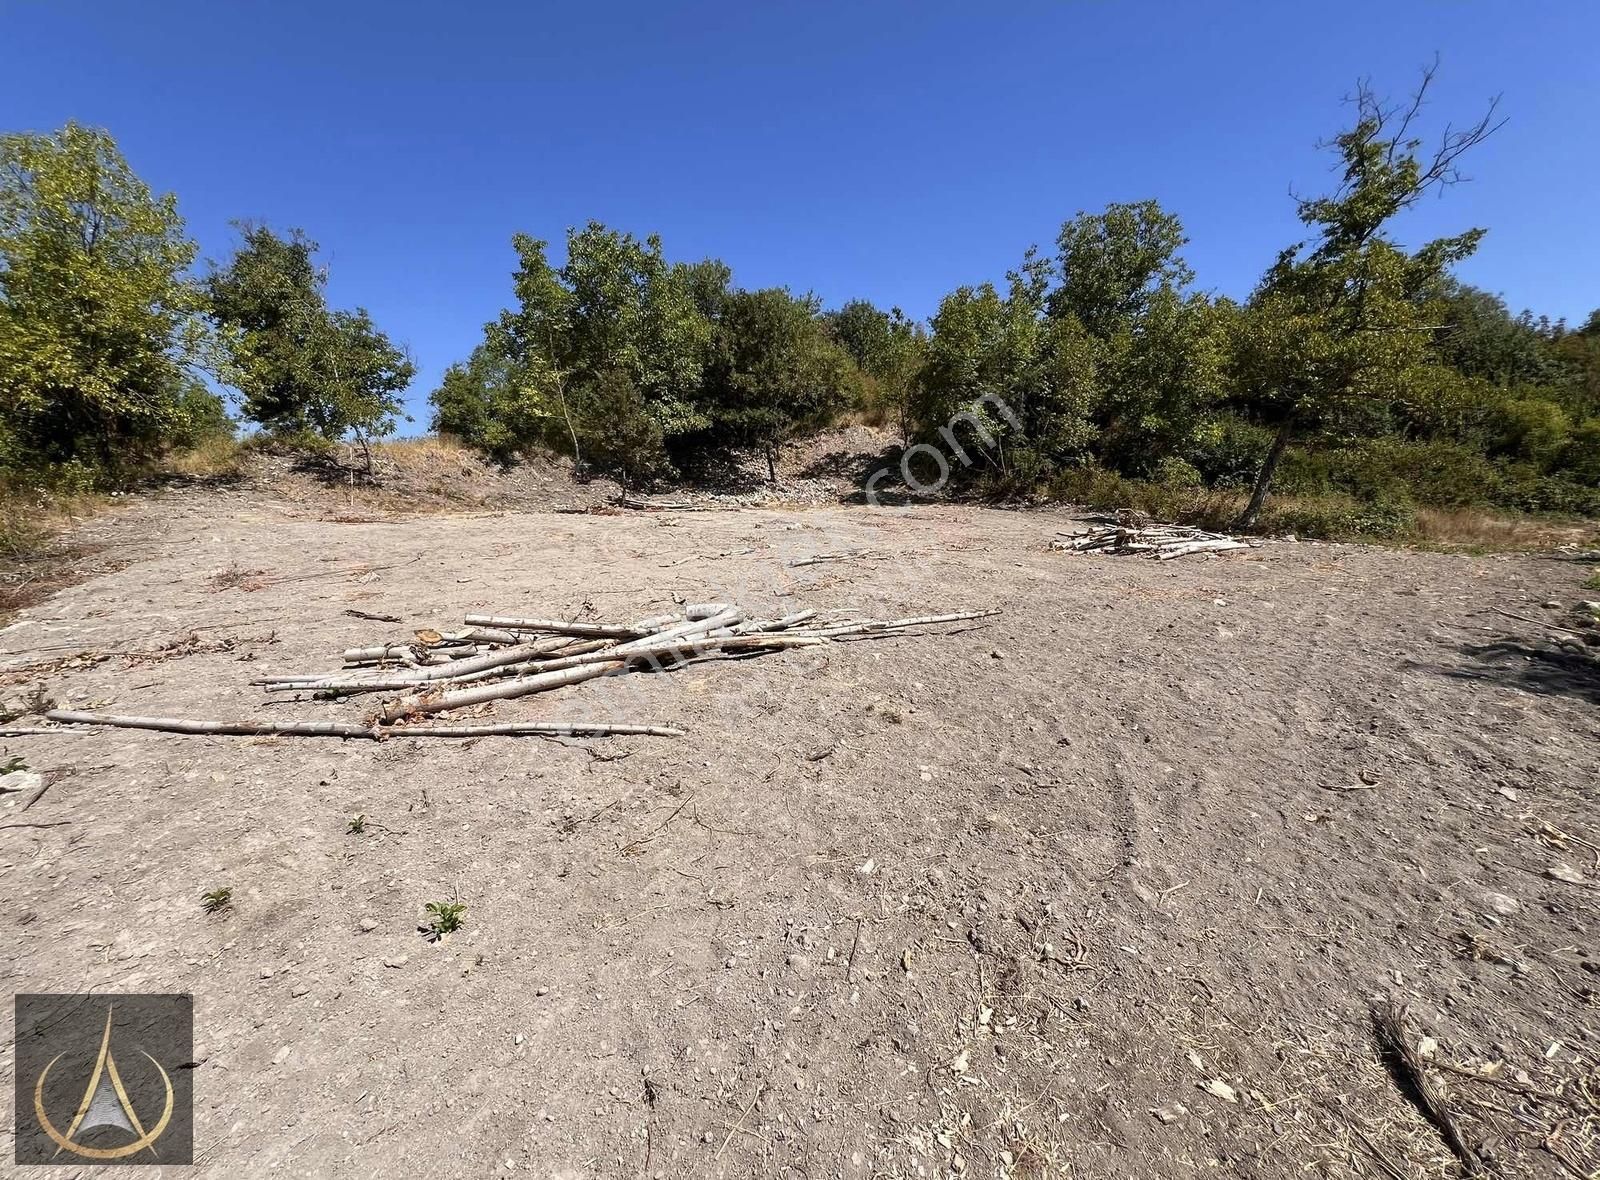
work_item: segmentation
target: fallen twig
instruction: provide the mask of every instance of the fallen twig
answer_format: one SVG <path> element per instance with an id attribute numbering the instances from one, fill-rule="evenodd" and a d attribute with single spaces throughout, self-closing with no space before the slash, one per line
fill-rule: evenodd
<path id="1" fill-rule="evenodd" d="M 535 722 L 381 727 L 334 721 L 209 721 L 178 718 L 107 714 L 52 709 L 46 717 L 68 725 L 94 725 L 162 731 L 189 735 L 231 736 L 308 736 L 379 740 L 395 737 L 462 737 L 551 735 L 568 736 L 683 736 L 686 731 L 672 726 L 597 722 Z"/>
<path id="2" fill-rule="evenodd" d="M 1373 1016 L 1377 1037 L 1393 1071 L 1407 1093 L 1438 1130 L 1469 1176 L 1483 1172 L 1483 1160 L 1467 1143 L 1458 1121 L 1428 1074 L 1426 1065 L 1407 1028 L 1408 1010 L 1404 1005 L 1391 1001 L 1374 1009 Z"/>

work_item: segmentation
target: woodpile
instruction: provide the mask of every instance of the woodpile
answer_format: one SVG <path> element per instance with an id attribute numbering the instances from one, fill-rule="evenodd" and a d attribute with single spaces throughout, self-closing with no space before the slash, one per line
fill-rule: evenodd
<path id="1" fill-rule="evenodd" d="M 213 721 L 53 710 L 44 716 L 67 725 L 103 725 L 205 735 L 281 735 L 379 739 L 391 736 L 416 737 L 682 735 L 684 730 L 671 725 L 601 722 L 531 722 L 464 724 L 417 724 L 428 716 L 550 691 L 605 676 L 670 671 L 694 662 L 748 658 L 794 648 L 900 634 L 931 625 L 968 621 L 999 613 L 992 610 L 956 612 L 883 621 L 867 619 L 820 620 L 811 609 L 772 618 L 751 618 L 735 603 L 713 602 L 686 605 L 678 612 L 622 623 L 482 614 L 466 615 L 463 628 L 448 632 L 418 629 L 410 642 L 386 642 L 344 649 L 337 670 L 267 677 L 250 682 L 270 693 L 297 693 L 328 701 L 366 694 L 383 694 L 385 703 L 363 721 Z"/>
<path id="2" fill-rule="evenodd" d="M 1198 553 L 1222 552 L 1253 547 L 1249 544 L 1229 536 L 1182 525 L 1120 523 L 1116 525 L 1097 527 L 1083 533 L 1062 535 L 1064 539 L 1051 541 L 1051 550 L 1077 553 L 1142 554 L 1162 561 Z"/>

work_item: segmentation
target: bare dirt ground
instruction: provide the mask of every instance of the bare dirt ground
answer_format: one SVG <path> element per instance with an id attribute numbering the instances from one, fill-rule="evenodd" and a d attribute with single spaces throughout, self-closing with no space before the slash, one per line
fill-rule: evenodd
<path id="1" fill-rule="evenodd" d="M 0 795 L 1 975 L 11 991 L 185 991 L 196 995 L 197 1175 L 658 1176 L 1448 1176 L 1462 1166 L 1374 1034 L 1373 1002 L 1408 1004 L 1410 1035 L 1469 1150 L 1508 1175 L 1583 1175 L 1596 1168 L 1600 688 L 1586 667 L 1539 642 L 1546 601 L 1572 602 L 1586 570 L 1541 556 L 1472 557 L 1296 543 L 1168 563 L 1047 551 L 1066 514 L 966 509 L 768 508 L 686 513 L 386 515 L 244 490 L 158 495 L 99 516 L 79 531 L 119 566 L 56 593 L 0 631 L 6 696 L 41 688 L 66 706 L 199 717 L 359 717 L 363 705 L 265 700 L 250 678 L 335 666 L 339 649 L 486 611 L 637 618 L 690 599 L 734 598 L 753 610 L 854 609 L 880 617 L 997 606 L 1000 616 L 951 630 L 612 679 L 496 707 L 493 717 L 680 721 L 688 738 L 356 742 L 183 737 L 107 729 L 0 741 L 46 777 L 43 796 Z M 437 945 L 419 937 L 425 902 L 460 898 L 466 927 Z M 865 557 L 795 568 L 797 558 L 846 549 Z M 208 916 L 200 894 L 226 885 L 234 904 Z M 347 617 L 350 608 L 404 617 L 396 628 Z M 8 1005 L 0 1084 L 11 1083 Z"/>

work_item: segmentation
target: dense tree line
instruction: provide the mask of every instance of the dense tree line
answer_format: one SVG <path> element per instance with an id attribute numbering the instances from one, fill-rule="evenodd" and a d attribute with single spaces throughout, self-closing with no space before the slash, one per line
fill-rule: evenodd
<path id="1" fill-rule="evenodd" d="M 531 445 L 557 449 L 639 480 L 686 468 L 707 454 L 756 445 L 770 458 L 785 439 L 850 411 L 893 423 L 914 452 L 944 449 L 939 472 L 907 473 L 919 488 L 950 474 L 1003 491 L 1055 490 L 1080 496 L 1111 480 L 1110 495 L 1126 494 L 1129 479 L 1168 489 L 1233 489 L 1249 494 L 1240 524 L 1255 525 L 1273 487 L 1342 503 L 1361 532 L 1399 527 L 1413 503 L 1600 513 L 1600 312 L 1578 329 L 1510 312 L 1499 298 L 1456 281 L 1451 269 L 1479 245 L 1478 228 L 1408 249 L 1393 236 L 1394 219 L 1427 194 L 1457 181 L 1459 158 L 1496 129 L 1492 114 L 1427 146 L 1415 128 L 1431 73 L 1407 103 L 1390 108 L 1365 88 L 1357 95 L 1355 124 L 1331 142 L 1342 168 L 1335 192 L 1297 202 L 1308 238 L 1285 249 L 1242 303 L 1197 289 L 1180 220 L 1151 200 L 1078 215 L 1063 225 L 1050 254 L 1029 250 L 1004 282 L 962 286 L 945 297 L 926 327 L 857 299 L 832 312 L 783 290 L 740 292 L 721 262 L 668 263 L 656 238 L 642 242 L 594 223 L 569 235 L 562 267 L 547 262 L 545 243 L 518 236 L 514 307 L 488 326 L 483 343 L 434 393 L 435 427 L 504 458 Z"/>
<path id="2" fill-rule="evenodd" d="M 222 390 L 230 389 L 243 420 L 302 442 L 352 437 L 359 441 L 389 432 L 415 368 L 362 311 L 333 311 L 324 300 L 325 275 L 314 264 L 315 245 L 297 231 L 282 239 L 264 226 L 242 226 L 243 242 L 228 264 L 195 274 L 196 246 L 186 235 L 173 195 L 156 195 L 134 174 L 107 133 L 70 123 L 57 133 L 0 135 L 0 476 L 82 487 L 114 479 L 172 449 L 233 430 Z"/>
<path id="3" fill-rule="evenodd" d="M 863 367 L 831 330 L 816 300 L 781 289 L 750 291 L 732 289 L 730 268 L 719 262 L 668 263 L 655 236 L 642 241 L 593 222 L 568 234 L 563 265 L 550 264 L 546 243 L 520 234 L 513 241 L 520 262 L 512 282 L 517 304 L 487 326 L 484 339 L 467 361 L 448 370 L 433 397 L 436 428 L 503 458 L 532 446 L 570 450 L 576 462 L 597 464 L 636 482 L 695 465 L 697 459 L 735 447 L 758 448 L 772 471 L 777 451 L 793 434 L 826 425 L 864 397 Z"/>
<path id="4" fill-rule="evenodd" d="M 593 223 L 569 232 L 557 260 L 545 241 L 517 234 L 509 305 L 432 391 L 433 426 L 502 461 L 543 449 L 635 484 L 704 475 L 736 452 L 754 453 L 775 480 L 777 455 L 792 438 L 851 417 L 889 424 L 907 449 L 903 473 L 919 486 L 918 455 L 979 491 L 1037 492 L 1114 502 L 1148 489 L 1231 492 L 1254 524 L 1276 490 L 1340 505 L 1353 532 L 1401 527 L 1413 505 L 1483 505 L 1600 515 L 1600 311 L 1578 328 L 1510 311 L 1498 297 L 1458 282 L 1452 269 L 1479 245 L 1478 228 L 1410 248 L 1396 238 L 1396 219 L 1425 195 L 1454 183 L 1460 158 L 1496 128 L 1492 116 L 1428 143 L 1415 127 L 1431 74 L 1410 101 L 1391 108 L 1362 89 L 1351 126 L 1330 143 L 1341 165 L 1334 191 L 1297 202 L 1306 239 L 1286 247 L 1243 301 L 1218 296 L 1196 284 L 1179 219 L 1153 201 L 1119 204 L 1066 221 L 1049 251 L 1028 250 L 1003 282 L 957 287 L 925 324 L 859 299 L 827 311 L 813 295 L 737 288 L 725 263 L 670 261 L 660 243 Z M 229 427 L 221 389 L 244 421 L 290 439 L 372 439 L 392 430 L 414 367 L 363 312 L 330 308 L 312 240 L 245 224 L 234 257 L 199 274 L 172 196 L 156 196 L 132 173 L 105 133 L 69 125 L 56 134 L 0 136 L 0 472 L 98 472 Z"/>

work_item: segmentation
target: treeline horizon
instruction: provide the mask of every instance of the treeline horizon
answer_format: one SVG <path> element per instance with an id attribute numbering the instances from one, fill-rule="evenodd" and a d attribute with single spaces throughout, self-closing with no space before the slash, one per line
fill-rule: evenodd
<path id="1" fill-rule="evenodd" d="M 1401 103 L 1359 90 L 1353 123 L 1331 141 L 1341 178 L 1331 193 L 1296 201 L 1305 239 L 1287 244 L 1243 300 L 1200 289 L 1182 251 L 1189 241 L 1177 216 L 1154 201 L 1114 204 L 1067 219 L 1048 252 L 1028 248 L 1003 281 L 959 286 L 922 322 L 858 298 L 833 309 L 788 288 L 742 289 L 721 260 L 671 261 L 657 236 L 639 238 L 595 222 L 568 231 L 561 265 L 551 262 L 548 242 L 518 232 L 507 306 L 430 393 L 431 427 L 501 462 L 545 450 L 635 487 L 704 477 L 741 451 L 764 455 L 770 479 L 789 441 L 848 419 L 892 425 L 904 446 L 938 441 L 953 422 L 963 423 L 959 485 L 983 495 L 1045 494 L 1111 505 L 1120 500 L 1176 509 L 1187 494 L 1209 491 L 1249 496 L 1236 524 L 1257 528 L 1275 489 L 1320 502 L 1304 532 L 1399 533 L 1419 504 L 1600 516 L 1600 309 L 1576 327 L 1521 312 L 1452 274 L 1486 232 L 1477 227 L 1409 249 L 1393 238 L 1393 220 L 1426 195 L 1458 182 L 1462 158 L 1498 128 L 1495 112 L 1429 139 L 1416 126 L 1432 73 Z M 108 134 L 71 124 L 54 134 L 0 136 L 0 472 L 10 483 L 114 484 L 132 462 L 233 430 L 228 408 L 269 437 L 304 446 L 390 435 L 416 367 L 363 309 L 331 309 L 315 243 L 302 232 L 244 223 L 233 257 L 199 274 L 172 195 L 156 196 L 131 172 Z"/>

